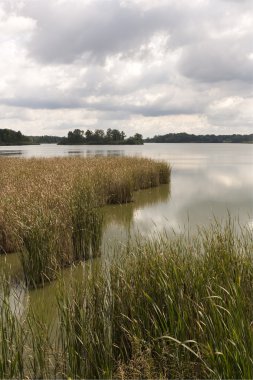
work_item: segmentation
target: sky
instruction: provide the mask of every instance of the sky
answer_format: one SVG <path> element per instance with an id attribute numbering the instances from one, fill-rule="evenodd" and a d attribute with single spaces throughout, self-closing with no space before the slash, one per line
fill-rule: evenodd
<path id="1" fill-rule="evenodd" d="M 98 129 L 116 128 L 125 131 L 128 136 L 138 132 L 145 137 L 161 134 L 181 132 L 200 134 L 212 134 L 253 133 L 253 0 L 15 0 L 0 0 L 0 128 L 10 128 L 29 135 L 52 135 L 63 136 L 76 128 L 93 130 Z"/>

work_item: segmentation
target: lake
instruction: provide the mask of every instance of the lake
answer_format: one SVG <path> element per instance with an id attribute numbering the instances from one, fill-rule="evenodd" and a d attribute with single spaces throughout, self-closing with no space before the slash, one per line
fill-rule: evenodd
<path id="1" fill-rule="evenodd" d="M 118 244 L 125 243 L 137 233 L 150 237 L 155 232 L 165 230 L 169 233 L 176 233 L 196 231 L 197 226 L 209 225 L 214 219 L 225 220 L 229 215 L 239 219 L 241 225 L 246 224 L 253 229 L 253 145 L 245 144 L 146 144 L 142 146 L 64 146 L 50 145 L 15 147 L 0 147 L 0 156 L 33 157 L 74 156 L 134 156 L 149 157 L 154 159 L 165 160 L 172 165 L 171 185 L 163 185 L 159 187 L 137 192 L 134 196 L 134 202 L 125 205 L 111 206 L 105 206 L 105 227 L 103 243 L 103 257 L 107 257 L 108 252 L 117 252 Z M 43 314 L 47 304 L 47 315 L 49 320 L 54 318 L 55 308 L 55 293 L 57 286 L 57 281 L 41 289 L 30 292 L 29 297 L 31 304 Z M 0 256 L 0 266 L 4 267 L 5 271 L 18 272 L 20 265 L 16 253 L 5 256 Z M 82 276 L 82 266 L 62 270 L 62 275 L 65 281 L 74 269 L 76 276 Z M 22 309 L 28 296 L 21 286 L 19 288 Z M 16 293 L 17 289 L 16 285 L 13 286 Z"/>
<path id="2" fill-rule="evenodd" d="M 233 216 L 238 217 L 241 223 L 248 223 L 253 226 L 253 145 L 247 144 L 150 144 L 139 146 L 97 146 L 93 145 L 87 146 L 59 146 L 52 144 L 47 144 L 36 146 L 0 147 L 0 156 L 33 157 L 73 156 L 77 155 L 86 157 L 95 156 L 134 156 L 149 157 L 154 159 L 165 160 L 172 165 L 171 186 L 158 189 L 146 190 L 135 196 L 135 202 L 128 205 L 110 207 L 107 213 L 115 231 L 117 237 L 120 230 L 123 235 L 126 227 L 145 234 L 160 229 L 172 229 L 177 232 L 185 228 L 208 224 L 215 217 L 221 219 L 228 217 L 228 212 Z"/>

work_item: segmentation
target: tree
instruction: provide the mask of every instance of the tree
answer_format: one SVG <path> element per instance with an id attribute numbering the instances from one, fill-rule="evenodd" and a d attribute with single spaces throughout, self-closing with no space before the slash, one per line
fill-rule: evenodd
<path id="1" fill-rule="evenodd" d="M 119 130 L 115 129 L 113 129 L 111 133 L 112 135 L 112 139 L 114 142 L 122 140 L 121 139 L 121 132 Z"/>
<path id="2" fill-rule="evenodd" d="M 141 134 L 137 133 L 134 135 L 134 138 L 136 142 L 137 143 L 138 143 L 142 144 L 143 142 L 143 136 Z"/>
<path id="3" fill-rule="evenodd" d="M 72 133 L 71 130 L 68 134 L 68 137 L 69 143 L 74 144 L 82 144 L 84 141 L 84 133 L 83 131 L 79 129 L 75 129 Z"/>
<path id="4" fill-rule="evenodd" d="M 85 133 L 79 129 L 75 129 L 74 132 L 70 131 L 67 138 L 62 138 L 59 144 L 110 144 L 114 145 L 117 144 L 122 144 L 120 145 L 128 144 L 135 145 L 139 144 L 143 144 L 143 138 L 141 134 L 137 133 L 133 136 L 126 138 L 126 132 L 115 129 L 108 128 L 106 134 L 105 134 L 104 130 L 100 129 L 96 129 L 95 132 L 88 130 L 87 129 Z"/>
<path id="5" fill-rule="evenodd" d="M 16 132 L 16 131 L 9 129 L 0 129 L 0 145 L 14 145 L 31 144 L 32 142 L 31 138 L 30 138 L 27 136 L 22 135 L 22 134 L 20 131 Z"/>
<path id="6" fill-rule="evenodd" d="M 96 129 L 95 132 L 96 140 L 100 141 L 104 141 L 103 140 L 105 136 L 104 130 L 100 129 Z"/>
<path id="7" fill-rule="evenodd" d="M 93 136 L 93 132 L 88 129 L 85 133 L 85 135 L 87 142 L 91 141 Z"/>
<path id="8" fill-rule="evenodd" d="M 126 136 L 125 132 L 123 131 L 121 131 L 121 141 L 124 141 Z"/>
<path id="9" fill-rule="evenodd" d="M 111 141 L 113 139 L 112 136 L 112 129 L 110 128 L 108 128 L 106 133 L 106 137 L 108 141 Z"/>

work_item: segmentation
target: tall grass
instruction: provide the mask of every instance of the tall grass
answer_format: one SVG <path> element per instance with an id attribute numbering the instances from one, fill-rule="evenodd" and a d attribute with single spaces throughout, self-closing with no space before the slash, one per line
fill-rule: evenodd
<path id="1" fill-rule="evenodd" d="M 26 335 L 22 329 L 22 321 L 18 317 L 18 310 L 15 310 L 15 299 L 11 301 L 11 297 L 9 284 L 3 277 L 0 286 L 0 378 L 15 378 L 18 374 L 22 379 L 24 376 L 24 344 L 26 337 Z"/>
<path id="2" fill-rule="evenodd" d="M 82 363 L 81 371 L 72 372 L 73 377 L 106 377 L 110 368 L 110 376 L 125 378 L 176 378 L 180 377 L 195 378 L 253 378 L 253 341 L 252 324 L 253 318 L 252 283 L 253 285 L 252 236 L 249 231 L 245 231 L 241 236 L 237 236 L 233 225 L 229 222 L 223 229 L 220 225 L 213 225 L 211 230 L 201 230 L 199 237 L 190 241 L 181 237 L 172 242 L 162 235 L 157 241 L 143 243 L 131 249 L 106 272 L 103 268 L 92 271 L 88 280 L 80 289 L 85 289 L 76 299 L 75 291 L 70 295 L 65 291 L 66 302 L 78 305 L 73 323 L 80 321 L 78 335 L 71 332 L 70 336 L 85 336 L 87 341 L 82 341 L 86 351 L 72 350 Z M 90 368 L 94 362 L 96 370 L 91 373 Z M 109 341 L 111 347 L 104 349 Z M 87 334 L 87 323 L 91 328 Z M 86 308 L 93 311 L 87 314 Z M 66 332 L 66 319 L 63 324 Z M 78 318 L 79 312 L 82 317 Z"/>
<path id="3" fill-rule="evenodd" d="M 11 281 L 2 274 L 0 288 L 0 379 L 30 378 L 56 378 L 58 375 L 58 364 L 61 353 L 56 338 L 55 331 L 44 322 L 45 315 L 38 315 L 33 309 L 24 309 L 24 302 L 22 290 L 14 285 Z"/>
<path id="4" fill-rule="evenodd" d="M 107 204 L 128 202 L 132 200 L 133 192 L 139 189 L 158 185 L 170 179 L 170 166 L 164 163 L 147 159 L 133 158 L 75 158 L 31 159 L 0 158 L 0 253 L 21 252 L 21 260 L 27 284 L 31 286 L 42 284 L 47 281 L 54 279 L 59 268 L 74 262 L 99 255 L 102 233 L 102 217 L 100 207 Z"/>
<path id="5" fill-rule="evenodd" d="M 73 249 L 74 261 L 85 260 L 96 257 L 99 253 L 102 236 L 102 230 L 103 216 L 101 212 L 98 208 L 99 204 L 99 196 L 95 194 L 92 188 L 88 185 L 84 183 L 79 183 L 79 185 L 75 187 L 73 196 L 71 202 L 72 236 Z"/>
<path id="6" fill-rule="evenodd" d="M 51 339 L 55 344 L 47 347 L 45 351 L 36 332 L 30 340 L 25 336 L 31 336 L 31 330 L 28 323 L 24 330 L 15 329 L 13 345 L 4 344 L 5 355 L 1 360 L 13 368 L 4 367 L 3 376 L 22 377 L 27 376 L 34 377 L 41 373 L 49 377 L 78 378 L 225 378 L 253 378 L 253 333 L 252 329 L 253 313 L 253 262 L 252 257 L 253 241 L 252 232 L 244 228 L 238 233 L 232 221 L 222 225 L 215 223 L 208 229 L 201 229 L 195 238 L 177 236 L 172 240 L 163 234 L 151 241 L 143 241 L 123 250 L 120 256 L 107 266 L 100 260 L 95 260 L 86 265 L 82 281 L 73 278 L 67 283 L 61 284 L 58 296 L 58 327 Z M 30 352 L 33 359 L 33 367 L 29 364 L 18 365 L 14 363 L 27 363 L 24 351 L 20 351 L 18 362 L 12 355 L 12 349 L 20 340 L 26 352 Z M 9 320 L 10 316 L 4 317 L 1 313 L 1 338 L 7 329 L 12 329 L 11 322 L 6 326 L 5 321 Z M 31 340 L 36 347 L 36 355 L 32 354 Z"/>
<path id="7" fill-rule="evenodd" d="M 23 226 L 22 231 L 21 254 L 21 262 L 23 269 L 25 279 L 28 286 L 35 287 L 40 284 L 42 285 L 48 281 L 56 278 L 59 267 L 60 260 L 59 259 L 59 251 L 60 251 L 58 235 L 54 221 L 54 215 L 50 214 L 49 212 L 44 214 L 44 210 L 37 210 L 38 213 L 32 223 L 28 224 L 28 222 Z"/>
<path id="8" fill-rule="evenodd" d="M 60 334 L 64 355 L 63 360 L 66 377 L 83 378 L 110 378 L 112 374 L 112 351 L 111 328 L 111 297 L 106 278 L 104 276 L 100 266 L 100 262 L 94 261 L 91 264 L 85 276 L 81 282 L 73 279 L 70 284 L 66 284 L 62 286 L 58 297 L 58 310 L 60 322 Z M 96 312 L 97 318 L 94 317 Z M 93 281 L 96 277 L 96 282 Z"/>

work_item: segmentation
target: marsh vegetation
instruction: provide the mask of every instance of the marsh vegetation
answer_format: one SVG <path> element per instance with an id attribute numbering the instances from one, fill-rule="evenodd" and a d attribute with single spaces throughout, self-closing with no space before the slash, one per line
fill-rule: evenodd
<path id="1" fill-rule="evenodd" d="M 154 240 L 139 240 L 127 247 L 121 247 L 121 252 L 109 263 L 91 259 L 84 267 L 81 281 L 74 276 L 59 283 L 54 322 L 47 323 L 40 314 L 28 307 L 25 312 L 20 313 L 17 302 L 19 295 L 6 279 L 1 290 L 0 337 L 1 344 L 0 363 L 0 377 L 5 378 L 116 378 L 124 379 L 135 378 L 252 378 L 253 342 L 252 322 L 253 318 L 252 286 L 253 282 L 253 265 L 252 256 L 253 240 L 251 231 L 244 227 L 239 231 L 230 219 L 225 225 L 215 223 L 208 229 L 200 229 L 198 235 L 190 238 L 182 235 L 170 239 L 163 233 Z"/>
<path id="2" fill-rule="evenodd" d="M 69 265 L 73 262 L 90 258 L 99 255 L 102 232 L 103 217 L 101 207 L 107 204 L 119 204 L 132 201 L 134 191 L 157 186 L 164 183 L 168 183 L 170 179 L 170 167 L 166 163 L 138 158 L 84 158 L 72 158 L 36 159 L 0 159 L 0 249 L 1 253 L 20 252 L 23 271 L 27 285 L 31 287 L 39 285 L 56 278 L 59 268 Z"/>
<path id="3" fill-rule="evenodd" d="M 110 212 L 109 205 L 132 202 L 135 191 L 170 183 L 170 166 L 163 162 L 132 158 L 73 158 L 52 159 L 0 159 L 0 242 L 2 255 L 18 251 L 24 276 L 22 282 L 11 274 L 0 273 L 0 378 L 189 378 L 253 378 L 253 344 L 253 262 L 252 258 L 253 238 L 250 227 L 240 225 L 231 218 L 222 223 L 215 222 L 207 228 L 201 227 L 196 235 L 178 233 L 173 235 L 162 232 L 146 237 L 142 235 L 112 248 L 108 257 L 100 257 L 103 226 L 110 218 L 129 225 L 134 211 L 130 203 L 127 215 L 121 215 L 121 209 L 114 208 L 114 214 Z M 43 291 L 52 286 L 57 290 L 51 294 L 52 299 L 41 297 Z M 157 190 L 156 198 L 168 199 L 169 190 L 161 192 Z M 32 302 L 33 296 L 37 291 L 36 303 Z M 141 202 L 147 202 L 146 195 Z"/>

